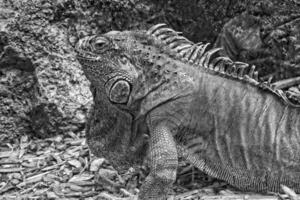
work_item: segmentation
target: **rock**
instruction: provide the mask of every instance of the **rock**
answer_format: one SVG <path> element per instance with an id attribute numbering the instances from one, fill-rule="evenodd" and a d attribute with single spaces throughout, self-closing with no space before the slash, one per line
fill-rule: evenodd
<path id="1" fill-rule="evenodd" d="M 149 13 L 149 9 L 142 4 L 129 1 L 112 1 L 104 0 L 95 2 L 89 1 L 84 2 L 77 0 L 73 1 L 65 0 L 59 1 L 41 0 L 8 1 L 0 0 L 0 101 L 0 137 L 12 138 L 17 135 L 28 134 L 43 138 L 71 131 L 76 133 L 84 130 L 86 117 L 93 99 L 89 89 L 89 84 L 82 72 L 80 66 L 75 57 L 73 46 L 79 37 L 113 29 L 123 29 L 145 26 L 146 23 L 140 23 Z"/>
<path id="2" fill-rule="evenodd" d="M 36 83 L 36 80 L 33 73 L 12 69 L 10 70 L 6 69 L 2 69 L 0 72 L 0 135 L 4 135 L 11 138 L 19 134 L 28 134 L 31 132 L 30 125 L 30 119 L 28 115 L 32 107 L 31 98 L 34 95 L 33 88 Z"/>
<path id="3" fill-rule="evenodd" d="M 291 1 L 284 2 L 275 0 L 269 0 L 265 1 L 255 0 L 249 4 L 249 6 L 246 11 L 227 22 L 224 26 L 215 44 L 216 47 L 223 47 L 224 51 L 224 54 L 228 55 L 231 59 L 245 62 L 256 65 L 259 72 L 261 80 L 265 81 L 272 77 L 273 77 L 273 81 L 294 77 L 300 75 L 299 66 L 300 68 L 300 27 L 299 14 L 300 6 Z"/>
<path id="4" fill-rule="evenodd" d="M 242 56 L 244 51 L 248 51 L 253 50 L 253 51 L 258 50 L 262 47 L 262 42 L 260 32 L 260 23 L 257 18 L 247 13 L 243 13 L 243 14 L 239 16 L 234 18 L 224 25 L 222 33 L 218 36 L 218 41 L 216 41 L 216 45 L 224 48 L 225 54 L 234 60 L 242 60 Z"/>
<path id="5" fill-rule="evenodd" d="M 1 54 L 0 69 L 9 68 L 19 69 L 19 70 L 31 73 L 35 70 L 34 69 L 33 64 L 30 59 L 25 57 L 22 53 L 17 51 L 16 49 L 11 46 L 7 45 L 4 45 L 3 50 L 3 51 Z M 0 38 L 0 43 L 3 38 L 2 42 L 4 43 L 1 44 L 5 44 L 3 41 L 7 38 L 4 37 Z"/>
<path id="6" fill-rule="evenodd" d="M 7 14 L 1 13 L 0 24 L 0 95 L 1 100 L 0 107 L 0 133 L 9 136 L 32 133 L 36 136 L 44 138 L 68 131 L 80 131 L 84 129 L 85 117 L 91 104 L 91 95 L 88 87 L 89 85 L 82 72 L 73 52 L 73 47 L 69 45 L 66 32 L 67 28 L 63 26 L 60 22 L 53 22 L 56 4 L 51 1 L 37 1 L 0 1 L 0 9 L 5 10 Z"/>

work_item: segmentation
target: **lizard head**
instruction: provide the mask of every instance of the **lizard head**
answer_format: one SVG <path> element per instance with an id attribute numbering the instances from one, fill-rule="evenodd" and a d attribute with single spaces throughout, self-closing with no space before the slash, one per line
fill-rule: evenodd
<path id="1" fill-rule="evenodd" d="M 134 164 L 141 164 L 146 144 L 142 141 L 143 133 L 135 134 L 142 129 L 132 121 L 133 117 L 129 110 L 130 100 L 134 84 L 137 79 L 139 71 L 134 62 L 127 49 L 131 47 L 126 46 L 126 42 L 130 40 L 131 34 L 122 32 L 112 31 L 102 35 L 96 35 L 83 38 L 77 42 L 76 48 L 77 58 L 86 76 L 91 83 L 91 88 L 94 100 L 94 107 L 92 111 L 86 133 L 87 141 L 92 152 L 98 156 L 105 156 L 114 166 L 120 170 L 125 169 Z"/>
<path id="2" fill-rule="evenodd" d="M 82 67 L 85 74 L 90 81 L 92 85 L 100 86 L 105 92 L 107 97 L 112 104 L 119 105 L 124 105 L 128 103 L 129 98 L 133 83 L 137 76 L 137 72 L 130 58 L 126 52 L 126 48 L 119 44 L 125 43 L 128 38 L 121 32 L 116 31 L 112 31 L 102 35 L 97 35 L 89 37 L 86 37 L 78 41 L 76 48 L 77 53 L 77 57 Z"/>
<path id="3" fill-rule="evenodd" d="M 191 46 L 189 41 L 183 37 L 179 37 L 176 32 L 171 29 L 165 28 L 161 29 L 162 25 L 156 25 L 148 30 L 138 31 L 113 31 L 103 34 L 90 36 L 80 39 L 76 46 L 77 57 L 85 74 L 91 83 L 95 105 L 94 109 L 98 109 L 95 118 L 97 117 L 99 130 L 91 137 L 89 146 L 97 146 L 99 151 L 106 152 L 106 157 L 110 157 L 115 161 L 131 160 L 127 157 L 134 154 L 127 149 L 141 149 L 143 142 L 137 142 L 141 138 L 141 134 L 146 133 L 146 129 L 139 127 L 138 122 L 141 119 L 154 107 L 159 106 L 164 101 L 168 101 L 175 94 L 172 90 L 179 92 L 177 87 L 169 87 L 168 82 L 173 81 L 174 85 L 179 85 L 176 78 L 180 71 L 176 70 L 177 64 L 172 57 L 175 57 L 169 47 L 164 49 L 165 44 L 156 39 L 161 36 L 170 41 L 169 46 L 177 47 L 177 41 L 181 48 Z M 93 143 L 97 143 L 97 145 L 90 145 Z M 140 133 L 142 128 L 144 133 Z M 103 141 L 98 144 L 97 141 Z M 89 134 L 87 138 L 89 141 Z"/>
<path id="4" fill-rule="evenodd" d="M 172 93 L 167 82 L 173 81 L 174 82 L 178 80 L 178 74 L 182 72 L 178 67 L 180 60 L 176 58 L 181 55 L 176 53 L 177 49 L 184 50 L 189 49 L 186 47 L 192 47 L 193 43 L 183 37 L 178 35 L 174 30 L 167 28 L 161 28 L 164 24 L 159 24 L 152 27 L 148 30 L 132 31 L 111 31 L 104 34 L 90 36 L 80 39 L 76 46 L 77 57 L 85 74 L 90 81 L 92 85 L 96 86 L 98 90 L 101 90 L 111 104 L 136 116 L 142 115 L 153 108 L 149 105 L 140 107 L 144 102 L 145 98 L 150 97 L 154 106 L 160 103 L 162 98 L 157 98 L 159 93 L 168 91 Z M 192 53 L 194 49 L 190 48 Z M 168 93 L 165 98 L 168 98 Z M 165 42 L 160 39 L 163 38 Z"/>

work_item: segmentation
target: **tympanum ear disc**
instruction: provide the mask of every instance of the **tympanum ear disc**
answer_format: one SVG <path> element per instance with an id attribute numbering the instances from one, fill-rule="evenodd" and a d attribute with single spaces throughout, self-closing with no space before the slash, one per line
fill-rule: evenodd
<path id="1" fill-rule="evenodd" d="M 129 99 L 130 91 L 130 85 L 127 81 L 123 80 L 117 80 L 112 86 L 109 93 L 109 97 L 110 101 L 114 102 L 115 103 L 127 103 L 128 99 Z"/>

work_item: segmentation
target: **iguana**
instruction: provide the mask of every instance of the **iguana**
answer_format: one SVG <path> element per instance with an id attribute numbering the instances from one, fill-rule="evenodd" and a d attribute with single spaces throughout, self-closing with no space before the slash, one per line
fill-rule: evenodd
<path id="1" fill-rule="evenodd" d="M 134 152 L 143 157 L 145 152 L 145 143 L 149 143 L 150 172 L 139 192 L 138 199 L 166 199 L 175 179 L 179 156 L 183 157 L 190 163 L 209 175 L 226 181 L 230 184 L 242 190 L 260 192 L 281 192 L 280 184 L 285 185 L 300 193 L 300 105 L 287 98 L 285 93 L 281 90 L 274 88 L 270 82 L 260 82 L 255 67 L 241 62 L 234 62 L 227 57 L 218 56 L 218 48 L 208 49 L 208 44 L 194 43 L 190 41 L 177 32 L 163 24 L 157 24 L 148 30 L 128 31 L 112 31 L 105 34 L 91 36 L 80 39 L 76 46 L 77 57 L 85 74 L 90 81 L 93 89 L 95 105 L 94 110 L 99 105 L 104 111 L 103 115 L 99 109 L 95 112 L 88 125 L 87 140 L 91 148 L 96 154 L 103 151 L 108 159 L 126 160 Z M 122 114 L 120 120 L 110 122 L 110 107 L 116 118 L 117 109 Z M 122 133 L 122 127 L 126 127 L 125 133 Z M 107 131 L 109 122 L 111 131 Z"/>

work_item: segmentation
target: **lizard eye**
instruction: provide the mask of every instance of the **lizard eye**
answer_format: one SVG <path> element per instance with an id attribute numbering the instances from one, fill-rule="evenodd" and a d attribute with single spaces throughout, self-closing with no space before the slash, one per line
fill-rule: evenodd
<path id="1" fill-rule="evenodd" d="M 112 86 L 109 92 L 109 98 L 111 102 L 122 104 L 127 103 L 128 99 L 129 99 L 130 91 L 130 83 L 125 80 L 117 80 Z"/>
<path id="2" fill-rule="evenodd" d="M 99 37 L 98 39 L 97 37 L 97 39 L 94 43 L 93 45 L 96 50 L 100 50 L 104 48 L 107 44 L 108 41 L 104 38 Z"/>

